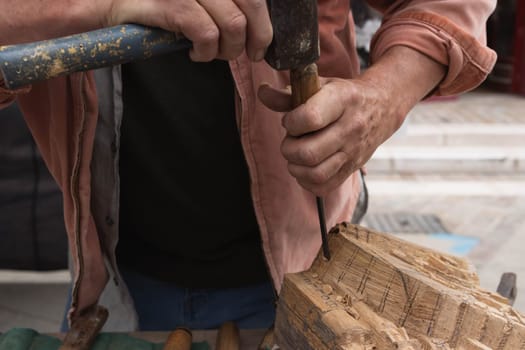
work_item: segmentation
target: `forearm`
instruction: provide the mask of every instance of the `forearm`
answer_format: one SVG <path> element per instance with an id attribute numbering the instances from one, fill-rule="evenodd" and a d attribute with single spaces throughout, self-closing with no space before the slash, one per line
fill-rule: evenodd
<path id="1" fill-rule="evenodd" d="M 436 88 L 445 76 L 446 72 L 446 67 L 438 62 L 419 52 L 410 48 L 402 46 L 394 46 L 387 51 L 371 66 L 358 78 L 371 84 L 384 94 L 384 98 L 391 102 L 392 111 L 396 117 L 395 119 L 398 124 L 395 128 L 399 127 L 406 115 L 412 108 L 415 104 L 424 98 Z"/>
<path id="2" fill-rule="evenodd" d="M 108 11 L 103 7 L 109 1 L 63 0 L 0 0 L 0 41 L 0 45 L 4 45 L 41 40 L 82 32 L 99 28 L 103 25 L 104 11 Z"/>
<path id="3" fill-rule="evenodd" d="M 381 9 L 384 13 L 381 26 L 375 34 L 371 44 L 371 61 L 375 62 L 388 50 L 395 46 L 404 46 L 409 47 L 447 66 L 447 73 L 436 91 L 437 95 L 451 95 L 461 93 L 472 89 L 479 85 L 486 77 L 492 68 L 496 60 L 496 53 L 486 46 L 485 31 L 486 21 L 496 5 L 496 0 L 459 1 L 458 0 L 366 0 L 371 4 Z"/>

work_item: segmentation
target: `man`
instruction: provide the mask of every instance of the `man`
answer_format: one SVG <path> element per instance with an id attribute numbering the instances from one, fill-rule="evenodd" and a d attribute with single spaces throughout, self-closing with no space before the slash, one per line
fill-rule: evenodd
<path id="1" fill-rule="evenodd" d="M 64 207 L 74 271 L 70 319 L 97 302 L 111 309 L 107 329 L 127 330 L 138 326 L 143 329 L 169 329 L 182 324 L 195 328 L 217 327 L 223 321 L 234 320 L 242 327 L 266 327 L 272 320 L 273 291 L 279 292 L 284 273 L 307 269 L 319 250 L 320 242 L 314 195 L 325 196 L 328 227 L 351 218 L 360 188 L 358 172 L 380 144 L 393 134 L 415 103 L 431 94 L 455 94 L 474 88 L 484 79 L 494 64 L 495 54 L 485 46 L 484 24 L 495 5 L 495 0 L 462 1 L 446 0 L 367 1 L 383 14 L 383 22 L 371 46 L 372 66 L 359 76 L 348 1 L 318 0 L 321 52 L 318 64 L 323 81 L 321 90 L 303 105 L 291 110 L 286 75 L 272 70 L 262 59 L 273 35 L 264 0 L 116 0 L 80 1 L 0 0 L 0 45 L 31 41 L 130 22 L 156 26 L 183 34 L 195 44 L 188 54 L 173 54 L 147 61 L 52 80 L 17 91 L 0 90 L 0 105 L 17 98 L 49 168 L 64 192 Z"/>

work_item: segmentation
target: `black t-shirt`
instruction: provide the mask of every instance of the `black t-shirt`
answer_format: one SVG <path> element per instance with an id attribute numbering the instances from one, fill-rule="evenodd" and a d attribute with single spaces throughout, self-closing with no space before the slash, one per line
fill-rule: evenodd
<path id="1" fill-rule="evenodd" d="M 196 63 L 189 60 L 187 52 L 179 52 L 123 65 L 122 69 L 124 109 L 120 145 L 120 236 L 117 252 L 119 264 L 162 280 L 171 281 L 182 287 L 207 288 L 224 288 L 245 286 L 265 281 L 269 278 L 262 251 L 259 231 L 251 201 L 248 169 L 243 154 L 235 118 L 234 95 L 234 84 L 227 62 L 219 60 L 207 63 Z"/>

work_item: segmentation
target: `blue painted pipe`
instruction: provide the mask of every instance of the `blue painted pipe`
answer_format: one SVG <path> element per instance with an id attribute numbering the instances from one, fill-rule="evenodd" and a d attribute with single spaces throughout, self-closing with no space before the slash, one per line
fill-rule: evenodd
<path id="1" fill-rule="evenodd" d="M 0 70 L 7 88 L 14 89 L 33 83 L 76 72 L 90 70 L 148 58 L 156 55 L 190 48 L 192 44 L 189 40 L 177 37 L 175 33 L 169 32 L 161 29 L 132 24 L 126 24 L 60 38 L 32 43 L 6 46 L 0 47 Z"/>

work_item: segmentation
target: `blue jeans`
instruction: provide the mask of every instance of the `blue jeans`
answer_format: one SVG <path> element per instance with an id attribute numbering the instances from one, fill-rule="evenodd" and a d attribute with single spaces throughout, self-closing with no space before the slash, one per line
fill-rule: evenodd
<path id="1" fill-rule="evenodd" d="M 139 318 L 139 327 L 141 331 L 169 331 L 181 326 L 193 329 L 213 329 L 217 328 L 226 321 L 234 321 L 240 329 L 267 329 L 273 324 L 275 317 L 275 298 L 272 284 L 269 282 L 249 287 L 226 289 L 203 289 L 181 288 L 170 283 L 153 279 L 134 271 L 122 269 L 121 272 L 133 298 Z"/>
<path id="2" fill-rule="evenodd" d="M 254 286 L 231 289 L 202 289 L 180 288 L 170 283 L 153 279 L 133 271 L 122 270 L 123 277 L 128 286 L 138 314 L 140 330 L 171 330 L 179 326 L 183 326 L 193 329 L 210 329 L 217 328 L 226 321 L 235 321 L 239 328 L 247 329 L 252 328 L 267 328 L 272 325 L 275 317 L 275 308 L 273 287 L 270 282 Z"/>

